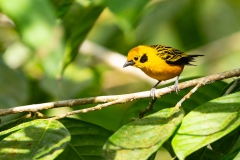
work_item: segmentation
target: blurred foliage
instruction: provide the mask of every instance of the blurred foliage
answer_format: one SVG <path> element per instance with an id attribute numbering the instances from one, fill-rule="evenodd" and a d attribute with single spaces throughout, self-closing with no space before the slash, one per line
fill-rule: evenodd
<path id="1" fill-rule="evenodd" d="M 138 77 L 124 73 L 122 70 L 114 68 L 106 62 L 111 60 L 106 57 L 104 62 L 98 59 L 95 55 L 101 55 L 97 53 L 84 54 L 78 49 L 84 41 L 88 40 L 125 56 L 132 47 L 142 44 L 150 45 L 155 44 L 164 44 L 192 54 L 205 54 L 203 58 L 198 59 L 196 67 L 186 67 L 181 76 L 181 80 L 197 76 L 203 76 L 214 73 L 221 72 L 239 67 L 240 51 L 240 1 L 230 0 L 180 0 L 151 0 L 147 1 L 141 0 L 123 1 L 117 0 L 0 0 L 0 108 L 7 108 L 30 104 L 44 103 L 44 102 L 95 96 L 121 94 L 148 90 L 152 87 L 151 83 L 145 81 Z M 141 109 L 147 107 L 149 99 L 144 99 L 138 101 L 119 105 L 82 115 L 75 115 L 75 117 L 101 126 L 107 129 L 115 131 L 135 118 Z M 207 85 L 201 88 L 189 99 L 182 104 L 186 114 L 204 103 L 223 95 L 233 82 L 227 85 L 228 80 Z M 157 101 L 155 109 L 152 113 L 165 108 L 173 107 L 178 100 L 190 90 L 188 89 L 180 92 L 167 95 Z M 92 105 L 69 108 L 57 109 L 41 112 L 48 116 L 53 116 L 68 111 L 92 106 Z M 23 115 L 21 114 L 2 117 L 2 123 L 13 121 Z M 238 153 L 239 139 L 232 153 Z M 238 84 L 232 92 L 240 91 Z M 221 147 L 217 146 L 217 151 L 221 151 Z M 11 126 L 19 123 L 11 123 Z M 113 61 L 119 62 L 118 58 Z"/>

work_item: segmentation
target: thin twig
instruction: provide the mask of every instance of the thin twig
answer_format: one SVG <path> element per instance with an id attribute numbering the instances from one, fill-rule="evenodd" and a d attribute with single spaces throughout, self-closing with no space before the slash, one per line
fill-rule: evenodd
<path id="1" fill-rule="evenodd" d="M 117 101 L 107 102 L 109 103 L 100 104 L 94 107 L 84 109 L 72 111 L 62 114 L 58 116 L 52 117 L 54 118 L 50 118 L 48 119 L 54 120 L 59 119 L 72 115 L 82 113 L 86 113 L 91 111 L 100 110 L 103 108 L 108 107 L 106 106 L 110 106 L 112 105 L 122 103 L 120 102 L 116 100 Z"/>
<path id="2" fill-rule="evenodd" d="M 190 91 L 190 92 L 183 97 L 176 105 L 175 108 L 180 108 L 182 103 L 187 99 L 189 99 L 191 95 L 199 89 L 199 88 L 204 84 L 200 83 L 198 84 L 191 90 Z"/>
<path id="3" fill-rule="evenodd" d="M 227 95 L 231 93 L 238 84 L 239 82 L 240 84 L 240 78 L 238 78 L 234 80 L 234 82 L 227 90 L 224 94 L 225 95 Z"/>
<path id="4" fill-rule="evenodd" d="M 120 95 L 104 96 L 85 98 L 66 100 L 62 101 L 45 103 L 39 104 L 35 104 L 23 106 L 13 107 L 15 108 L 1 109 L 0 112 L 0 116 L 6 116 L 4 115 L 14 114 L 22 112 L 35 112 L 48 109 L 62 107 L 70 107 L 88 104 L 104 103 L 103 106 L 106 107 L 115 104 L 125 103 L 136 100 L 151 97 L 150 95 L 150 91 L 144 91 L 146 92 L 141 92 L 129 94 Z M 187 88 L 195 86 L 200 83 L 206 84 L 225 79 L 233 77 L 237 77 L 240 76 L 240 68 L 239 68 L 237 69 L 236 69 L 220 73 L 211 75 L 204 77 L 192 80 L 187 81 L 179 84 L 178 88 L 181 90 Z M 169 93 L 174 92 L 174 88 L 175 87 L 171 86 L 170 87 L 166 87 L 161 89 L 156 90 L 155 94 L 156 98 L 158 98 Z M 92 111 L 92 109 L 86 109 L 84 110 L 91 111 Z M 84 113 L 82 110 L 80 113 Z"/>

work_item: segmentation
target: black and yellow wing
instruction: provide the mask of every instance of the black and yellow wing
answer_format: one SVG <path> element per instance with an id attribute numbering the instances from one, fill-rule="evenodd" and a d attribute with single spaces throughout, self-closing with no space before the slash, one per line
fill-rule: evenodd
<path id="1" fill-rule="evenodd" d="M 194 58 L 200 56 L 204 56 L 202 55 L 188 55 L 185 53 L 181 51 L 168 46 L 160 45 L 153 45 L 149 47 L 151 47 L 157 50 L 157 55 L 162 58 L 162 59 L 166 61 L 166 63 L 176 65 L 194 65 L 189 62 L 194 62 Z"/>

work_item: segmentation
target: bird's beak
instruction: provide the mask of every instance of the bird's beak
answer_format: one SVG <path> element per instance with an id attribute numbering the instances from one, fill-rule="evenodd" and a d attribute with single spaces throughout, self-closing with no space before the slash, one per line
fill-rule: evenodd
<path id="1" fill-rule="evenodd" d="M 131 66 L 135 64 L 135 62 L 131 60 L 132 61 L 128 61 L 123 65 L 123 69 L 124 68 L 128 66 Z"/>

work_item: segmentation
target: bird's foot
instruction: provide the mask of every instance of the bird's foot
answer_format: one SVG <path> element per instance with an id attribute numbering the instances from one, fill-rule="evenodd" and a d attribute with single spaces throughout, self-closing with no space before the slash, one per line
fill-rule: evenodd
<path id="1" fill-rule="evenodd" d="M 178 75 L 175 81 L 174 88 L 174 89 L 177 94 L 179 90 L 180 91 L 178 88 L 178 85 L 179 75 Z"/>
<path id="2" fill-rule="evenodd" d="M 178 93 L 178 91 L 180 91 L 178 87 L 178 84 L 174 84 L 174 86 L 173 86 L 176 93 Z"/>
<path id="3" fill-rule="evenodd" d="M 156 88 L 152 88 L 150 92 L 150 96 L 152 97 L 153 101 L 156 97 L 155 94 L 156 96 Z"/>

